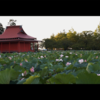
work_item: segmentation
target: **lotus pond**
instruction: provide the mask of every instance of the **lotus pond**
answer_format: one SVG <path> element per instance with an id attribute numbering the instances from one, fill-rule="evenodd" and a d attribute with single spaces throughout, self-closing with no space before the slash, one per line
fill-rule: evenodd
<path id="1" fill-rule="evenodd" d="M 0 84 L 100 84 L 100 51 L 79 51 L 72 50 L 68 51 L 49 51 L 39 52 L 31 53 L 33 52 L 23 53 L 10 53 L 0 54 Z"/>

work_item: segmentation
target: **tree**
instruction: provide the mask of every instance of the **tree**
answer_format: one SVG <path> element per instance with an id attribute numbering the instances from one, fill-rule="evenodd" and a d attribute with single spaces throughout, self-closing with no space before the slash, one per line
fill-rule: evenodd
<path id="1" fill-rule="evenodd" d="M 100 22 L 96 29 L 94 33 L 95 34 L 96 33 L 100 33 Z"/>
<path id="2" fill-rule="evenodd" d="M 0 22 L 0 34 L 2 34 L 3 33 L 5 28 L 3 28 L 3 26 Z"/>
<path id="3" fill-rule="evenodd" d="M 51 39 L 55 39 L 55 37 L 53 33 L 50 38 Z"/>
<path id="4" fill-rule="evenodd" d="M 67 34 L 67 38 L 71 41 L 75 43 L 77 41 L 76 36 L 76 31 L 73 30 L 75 29 L 71 28 Z"/>
<path id="5" fill-rule="evenodd" d="M 51 39 L 47 38 L 48 39 L 44 39 L 44 43 L 43 43 L 46 49 L 49 48 L 53 49 L 53 44 Z"/>
<path id="6" fill-rule="evenodd" d="M 15 24 L 16 20 L 10 19 L 8 23 L 8 25 L 12 26 L 16 26 L 16 22 Z"/>
<path id="7" fill-rule="evenodd" d="M 67 39 L 67 37 L 63 38 L 61 42 L 62 48 L 64 48 L 64 50 L 67 50 L 69 46 L 70 48 L 72 44 L 72 42 L 71 41 Z"/>
<path id="8" fill-rule="evenodd" d="M 42 42 L 39 42 L 39 47 L 41 48 L 45 47 L 45 39 L 43 39 Z"/>
<path id="9" fill-rule="evenodd" d="M 66 34 L 64 33 L 58 33 L 55 37 L 55 39 L 57 42 L 62 40 L 65 36 L 66 38 Z"/>
<path id="10" fill-rule="evenodd" d="M 100 42 L 100 22 L 97 28 L 94 32 L 89 30 L 90 31 L 82 31 L 81 33 L 77 33 L 76 30 L 75 32 L 73 28 L 69 30 L 69 32 L 67 34 L 63 33 L 59 32 L 61 33 L 58 33 L 55 37 L 53 33 L 52 36 L 49 38 L 51 39 L 45 39 L 45 42 L 44 43 L 46 47 L 51 48 L 64 48 L 65 51 L 66 49 L 67 51 L 68 47 L 72 47 L 74 49 L 78 50 L 82 48 L 83 50 L 83 48 L 87 50 L 92 50 L 90 49 L 95 50 L 96 50 L 100 49 L 100 46 L 98 45 Z"/>
<path id="11" fill-rule="evenodd" d="M 66 36 L 66 34 L 64 33 L 58 33 L 56 36 L 52 35 L 52 36 L 51 40 L 52 38 L 54 48 L 63 48 L 62 41 Z"/>

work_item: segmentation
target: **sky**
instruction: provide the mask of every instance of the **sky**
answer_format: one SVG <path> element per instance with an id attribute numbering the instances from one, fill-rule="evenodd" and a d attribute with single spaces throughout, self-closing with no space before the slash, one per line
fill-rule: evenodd
<path id="1" fill-rule="evenodd" d="M 49 37 L 53 34 L 56 35 L 61 32 L 65 29 L 65 33 L 66 33 L 72 28 L 77 32 L 87 31 L 92 30 L 90 31 L 95 31 L 95 30 L 99 24 L 100 22 L 100 16 L 0 16 L 0 24 L 1 22 L 3 26 L 5 29 L 7 25 L 8 27 L 8 23 L 10 19 L 18 20 L 16 21 L 16 25 L 22 25 L 23 30 L 27 33 L 26 34 L 30 35 L 30 36 L 35 37 L 38 39 L 36 40 L 41 40 L 45 38 L 51 38 Z"/>

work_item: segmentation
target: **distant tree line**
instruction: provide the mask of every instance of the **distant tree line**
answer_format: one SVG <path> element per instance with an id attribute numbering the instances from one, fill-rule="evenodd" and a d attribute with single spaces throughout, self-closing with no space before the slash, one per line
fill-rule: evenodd
<path id="1" fill-rule="evenodd" d="M 41 45 L 42 47 L 43 45 L 46 49 L 51 48 L 49 49 L 53 50 L 53 48 L 64 48 L 64 50 L 67 50 L 68 48 L 69 47 L 73 49 L 74 50 L 82 50 L 80 49 L 89 50 L 100 50 L 100 43 L 99 45 L 100 41 L 100 23 L 94 32 L 92 31 L 83 31 L 79 33 L 76 32 L 76 30 L 75 32 L 73 28 L 68 31 L 68 33 L 63 32 L 59 33 L 58 33 L 55 37 L 53 33 L 53 36 L 52 34 L 50 38 L 43 39 L 43 41 Z"/>

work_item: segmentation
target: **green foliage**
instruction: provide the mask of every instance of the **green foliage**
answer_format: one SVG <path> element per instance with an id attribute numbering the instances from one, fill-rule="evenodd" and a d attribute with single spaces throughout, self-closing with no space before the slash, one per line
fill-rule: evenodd
<path id="1" fill-rule="evenodd" d="M 42 43 L 44 47 L 49 48 L 52 50 L 54 48 L 64 48 L 64 50 L 67 50 L 69 46 L 70 47 L 74 50 L 81 50 L 81 49 L 85 50 L 83 49 L 88 50 L 99 50 L 100 48 L 100 46 L 95 44 L 99 44 L 100 38 L 100 32 L 99 34 L 100 29 L 100 25 L 98 25 L 97 29 L 93 32 L 89 30 L 90 31 L 83 31 L 79 33 L 76 32 L 76 30 L 75 32 L 73 28 L 69 30 L 66 34 L 64 33 L 59 33 L 56 35 L 52 34 L 50 38 L 44 39 L 42 40 L 46 40 Z"/>
<path id="2" fill-rule="evenodd" d="M 96 75 L 100 74 L 100 52 L 98 51 L 80 51 L 72 50 L 70 51 L 53 51 L 49 52 L 49 51 L 33 53 L 32 52 L 28 53 L 16 53 L 8 54 L 10 53 L 5 54 L 1 54 L 0 62 L 0 84 L 99 84 L 99 76 Z M 29 69 L 34 68 L 33 72 Z M 80 64 L 79 60 L 81 60 L 82 58 L 82 62 Z M 69 61 L 70 65 L 66 65 Z M 7 58 L 9 57 L 13 58 L 11 59 Z M 60 60 L 62 61 L 57 61 L 57 59 Z M 22 63 L 22 65 L 19 64 Z M 62 57 L 60 56 L 63 55 Z M 39 57 L 40 59 L 37 58 Z M 27 59 L 27 63 L 26 61 Z M 96 82 L 95 80 L 96 78 Z"/>
<path id="3" fill-rule="evenodd" d="M 7 69 L 0 72 L 0 84 L 9 84 L 10 82 L 10 69 Z"/>
<path id="4" fill-rule="evenodd" d="M 0 71 L 0 84 L 9 84 L 10 82 L 10 80 L 14 80 L 18 78 L 18 75 L 21 73 L 14 71 L 16 70 L 10 69 L 6 69 L 2 71 Z"/>
<path id="5" fill-rule="evenodd" d="M 92 64 L 94 63 L 88 63 L 88 65 L 86 69 L 90 74 L 91 72 L 94 73 L 99 74 L 100 72 L 100 63 Z"/>
<path id="6" fill-rule="evenodd" d="M 23 84 L 39 84 L 39 75 L 34 75 L 36 76 L 31 76 L 27 79 L 26 80 Z"/>
<path id="7" fill-rule="evenodd" d="M 19 81 L 18 80 L 17 84 L 22 84 L 27 81 L 25 80 L 27 79 L 24 79 Z"/>
<path id="8" fill-rule="evenodd" d="M 86 71 L 83 72 L 78 74 L 77 76 L 78 78 L 76 80 L 76 84 L 100 84 L 100 76 L 98 76 L 94 73 L 89 73 Z"/>
<path id="9" fill-rule="evenodd" d="M 4 31 L 3 25 L 0 23 L 0 33 L 1 35 Z"/>
<path id="10" fill-rule="evenodd" d="M 47 83 L 56 84 L 74 84 L 76 79 L 75 78 L 72 74 L 68 73 L 70 74 L 57 74 L 56 76 L 52 77 L 48 80 L 47 79 Z"/>

